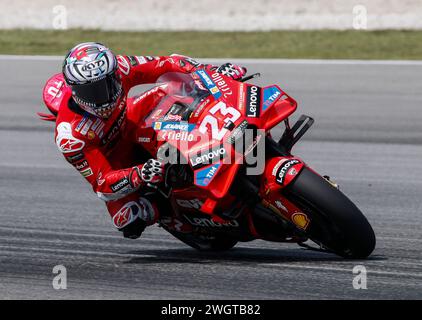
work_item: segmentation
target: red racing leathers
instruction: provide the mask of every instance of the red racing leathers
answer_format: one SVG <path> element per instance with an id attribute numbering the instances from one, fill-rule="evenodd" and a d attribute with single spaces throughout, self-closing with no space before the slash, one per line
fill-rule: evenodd
<path id="1" fill-rule="evenodd" d="M 163 74 L 169 72 L 192 72 L 199 67 L 205 67 L 192 59 L 181 55 L 171 55 L 162 57 L 140 56 L 117 56 L 119 67 L 117 72 L 121 77 L 124 96 L 119 105 L 110 118 L 106 119 L 98 118 L 80 109 L 71 97 L 71 89 L 65 82 L 61 73 L 55 75 L 48 80 L 44 88 L 43 96 L 45 104 L 56 117 L 55 141 L 59 149 L 68 162 L 75 167 L 90 184 L 99 197 L 105 201 L 109 212 L 116 227 L 121 230 L 139 217 L 149 224 L 154 223 L 158 217 L 156 209 L 151 207 L 151 203 L 140 200 L 138 190 L 144 185 L 139 176 L 139 171 L 143 165 L 134 161 L 133 150 L 140 137 L 137 133 L 138 124 L 145 117 L 161 98 L 163 94 L 158 91 L 151 94 L 146 94 L 136 98 L 127 98 L 130 88 L 142 84 L 153 83 Z"/>

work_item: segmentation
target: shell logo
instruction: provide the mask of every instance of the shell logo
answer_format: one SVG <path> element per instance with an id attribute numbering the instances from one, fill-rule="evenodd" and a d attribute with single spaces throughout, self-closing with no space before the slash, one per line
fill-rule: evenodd
<path id="1" fill-rule="evenodd" d="M 295 213 L 291 216 L 291 219 L 295 225 L 301 229 L 306 230 L 309 225 L 310 221 L 306 214 L 299 212 Z"/>

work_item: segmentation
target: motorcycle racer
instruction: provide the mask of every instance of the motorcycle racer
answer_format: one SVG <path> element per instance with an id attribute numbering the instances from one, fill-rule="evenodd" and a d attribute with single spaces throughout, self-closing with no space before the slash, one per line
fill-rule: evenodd
<path id="1" fill-rule="evenodd" d="M 161 75 L 170 72 L 180 72 L 189 73 L 201 68 L 215 68 L 218 72 L 239 80 L 246 72 L 245 68 L 228 63 L 218 67 L 199 63 L 191 58 L 177 54 L 159 57 L 114 55 L 110 49 L 99 43 L 90 42 L 79 44 L 69 51 L 64 60 L 62 72 L 55 75 L 48 80 L 44 88 L 43 95 L 44 102 L 54 116 L 45 116 L 46 120 L 56 120 L 55 142 L 65 158 L 91 185 L 94 191 L 105 202 L 114 225 L 127 238 L 138 238 L 147 226 L 155 223 L 159 217 L 159 207 L 151 190 L 146 186 L 162 182 L 164 165 L 155 159 L 134 159 L 136 123 L 147 115 L 161 97 L 159 93 L 151 95 L 145 95 L 136 99 L 128 98 L 129 89 L 140 84 L 154 83 Z"/>

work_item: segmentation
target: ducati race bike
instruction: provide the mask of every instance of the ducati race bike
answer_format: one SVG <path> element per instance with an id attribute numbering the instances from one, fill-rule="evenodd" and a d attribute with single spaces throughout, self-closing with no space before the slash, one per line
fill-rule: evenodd
<path id="1" fill-rule="evenodd" d="M 297 102 L 277 85 L 262 87 L 245 82 L 260 74 L 252 75 L 236 81 L 219 73 L 202 69 L 189 74 L 169 73 L 159 78 L 155 87 L 141 95 L 159 94 L 163 97 L 139 125 L 141 134 L 139 142 L 151 155 L 166 163 L 165 183 L 155 188 L 166 207 L 159 221 L 159 225 L 175 237 L 195 249 L 207 251 L 229 250 L 238 243 L 258 239 L 270 241 L 295 243 L 310 249 L 331 252 L 346 258 L 366 258 L 374 249 L 376 241 L 372 227 L 357 206 L 340 191 L 337 185 L 326 176 L 322 176 L 309 167 L 304 160 L 291 153 L 292 148 L 315 121 L 310 116 L 301 115 L 294 125 L 290 125 L 289 118 L 297 108 Z M 280 139 L 273 139 L 271 131 L 276 125 L 283 126 L 284 132 Z"/>

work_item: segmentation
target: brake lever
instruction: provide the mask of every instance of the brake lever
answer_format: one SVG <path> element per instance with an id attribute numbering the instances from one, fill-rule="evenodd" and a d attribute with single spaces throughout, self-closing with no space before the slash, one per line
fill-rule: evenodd
<path id="1" fill-rule="evenodd" d="M 261 75 L 261 73 L 254 73 L 254 74 L 247 76 L 239 80 L 241 82 L 245 82 L 249 80 L 254 78 L 262 76 Z"/>

